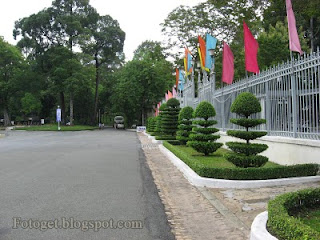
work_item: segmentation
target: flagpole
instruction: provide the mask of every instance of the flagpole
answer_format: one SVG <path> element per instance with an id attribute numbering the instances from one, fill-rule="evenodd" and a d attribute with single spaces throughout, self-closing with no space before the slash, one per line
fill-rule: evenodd
<path id="1" fill-rule="evenodd" d="M 222 98 L 221 103 L 222 101 L 221 110 L 221 117 L 222 122 L 221 124 L 222 130 L 224 133 L 225 129 L 225 122 L 224 107 L 225 102 L 224 99 L 224 87 L 223 82 L 221 77 L 221 86 Z"/>
<path id="2" fill-rule="evenodd" d="M 293 133 L 295 139 L 297 136 L 297 99 L 296 84 L 294 70 L 294 60 L 292 51 L 290 49 L 291 67 L 291 92 L 292 98 L 291 96 L 292 104 L 292 115 Z"/>
<path id="3" fill-rule="evenodd" d="M 248 75 L 248 71 L 247 70 L 245 71 L 246 75 L 246 91 L 249 91 L 249 84 Z"/>

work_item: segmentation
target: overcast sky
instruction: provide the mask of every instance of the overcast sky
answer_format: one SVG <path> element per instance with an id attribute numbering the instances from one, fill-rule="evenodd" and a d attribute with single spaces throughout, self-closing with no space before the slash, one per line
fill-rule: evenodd
<path id="1" fill-rule="evenodd" d="M 97 9 L 100 15 L 109 15 L 114 19 L 118 20 L 121 28 L 126 33 L 126 37 L 124 49 L 127 59 L 131 59 L 133 55 L 133 51 L 145 40 L 155 40 L 160 41 L 162 40 L 161 27 L 159 26 L 171 11 L 180 5 L 185 5 L 192 6 L 205 0 L 90 0 L 90 4 Z M 5 0 L 1 2 L 0 15 L 0 35 L 3 36 L 5 40 L 13 44 L 15 44 L 12 34 L 15 21 L 28 16 L 50 6 L 53 0 Z"/>

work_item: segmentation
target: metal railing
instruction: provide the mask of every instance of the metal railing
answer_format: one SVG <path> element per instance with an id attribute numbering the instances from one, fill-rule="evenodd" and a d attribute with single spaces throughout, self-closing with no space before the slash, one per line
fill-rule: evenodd
<path id="1" fill-rule="evenodd" d="M 180 98 L 181 106 L 190 106 L 194 108 L 202 101 L 206 100 L 212 103 L 216 110 L 217 114 L 215 118 L 219 122 L 216 126 L 222 130 L 231 129 L 235 129 L 239 126 L 230 123 L 230 118 L 234 118 L 237 116 L 230 112 L 230 106 L 239 93 L 247 91 L 251 92 L 259 99 L 262 109 L 261 113 L 256 114 L 252 117 L 267 119 L 267 123 L 256 128 L 256 129 L 266 130 L 270 136 L 280 136 L 320 140 L 320 52 L 318 47 L 317 52 L 306 54 L 295 59 L 261 72 L 260 74 L 243 79 L 232 84 L 219 89 L 215 89 L 215 74 L 213 73 L 208 76 L 206 72 L 198 73 L 197 90 L 194 81 L 195 77 L 193 72 L 190 78 L 192 80 L 187 80 L 183 94 Z"/>

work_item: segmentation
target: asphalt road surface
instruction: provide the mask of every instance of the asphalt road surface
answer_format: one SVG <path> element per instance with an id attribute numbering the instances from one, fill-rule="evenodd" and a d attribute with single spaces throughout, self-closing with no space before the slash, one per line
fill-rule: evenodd
<path id="1" fill-rule="evenodd" d="M 8 136 L 0 139 L 0 240 L 35 240 L 39 239 L 54 240 L 86 240 L 95 239 L 100 240 L 127 239 L 147 240 L 158 239 L 169 240 L 174 238 L 170 231 L 170 228 L 149 169 L 146 164 L 139 140 L 134 132 L 109 129 L 100 131 L 66 132 L 25 132 L 11 131 Z"/>

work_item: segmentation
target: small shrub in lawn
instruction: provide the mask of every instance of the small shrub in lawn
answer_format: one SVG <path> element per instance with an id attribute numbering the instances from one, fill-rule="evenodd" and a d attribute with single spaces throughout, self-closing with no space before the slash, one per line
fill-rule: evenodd
<path id="1" fill-rule="evenodd" d="M 178 128 L 177 135 L 176 139 L 179 140 L 181 145 L 186 145 L 187 141 L 189 141 L 189 137 L 193 127 L 192 124 L 193 112 L 193 108 L 189 106 L 182 108 L 179 114 L 179 123 Z"/>
<path id="2" fill-rule="evenodd" d="M 226 144 L 233 152 L 226 156 L 227 160 L 239 167 L 260 167 L 264 165 L 268 160 L 266 156 L 256 155 L 266 150 L 269 147 L 265 144 L 251 144 L 250 141 L 266 135 L 268 132 L 259 132 L 249 131 L 249 128 L 255 127 L 266 122 L 266 119 L 255 119 L 249 118 L 252 114 L 256 113 L 261 112 L 261 108 L 260 104 L 258 100 L 253 94 L 248 92 L 243 93 L 239 94 L 231 106 L 231 112 L 235 113 L 239 115 L 244 118 L 236 119 L 231 119 L 230 122 L 237 125 L 244 127 L 246 131 L 240 130 L 228 130 L 227 135 L 242 139 L 246 141 L 246 143 L 234 142 L 227 142 Z"/>
<path id="3" fill-rule="evenodd" d="M 157 138 L 159 140 L 172 140 L 167 138 L 169 137 L 173 140 L 177 139 L 176 138 L 176 133 L 178 129 L 178 117 L 180 109 L 180 103 L 177 99 L 173 98 L 172 98 L 167 101 L 166 108 L 162 111 L 161 120 L 161 129 L 162 135 Z"/>
<path id="4" fill-rule="evenodd" d="M 214 107 L 208 102 L 204 101 L 199 104 L 194 113 L 194 118 L 199 118 L 202 120 L 193 120 L 193 124 L 198 126 L 193 128 L 193 132 L 190 136 L 190 140 L 187 144 L 193 148 L 197 151 L 207 156 L 211 153 L 215 152 L 216 150 L 222 146 L 222 144 L 215 142 L 220 136 L 218 135 L 212 135 L 220 130 L 210 127 L 218 122 L 214 120 L 208 120 L 216 115 Z"/>

